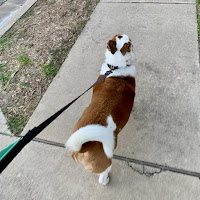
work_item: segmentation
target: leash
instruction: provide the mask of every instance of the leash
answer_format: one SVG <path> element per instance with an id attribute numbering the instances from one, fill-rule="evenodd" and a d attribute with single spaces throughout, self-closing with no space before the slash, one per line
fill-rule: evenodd
<path id="1" fill-rule="evenodd" d="M 91 86 L 84 92 L 65 106 L 58 111 L 39 125 L 28 131 L 25 136 L 21 137 L 18 141 L 16 141 L 1 151 L 0 152 L 0 173 L 2 173 L 2 172 L 16 156 L 24 147 L 27 144 L 35 137 L 52 122 L 62 113 L 76 101 L 87 92 L 96 85 L 104 79 L 114 71 L 112 70 L 118 69 L 116 68 L 108 71 Z"/>

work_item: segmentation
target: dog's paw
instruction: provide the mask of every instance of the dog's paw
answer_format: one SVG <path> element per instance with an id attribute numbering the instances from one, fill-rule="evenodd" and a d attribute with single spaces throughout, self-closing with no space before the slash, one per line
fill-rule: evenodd
<path id="1" fill-rule="evenodd" d="M 103 185 L 107 185 L 107 184 L 109 181 L 109 177 L 106 177 L 108 178 L 104 180 L 102 184 Z"/>
<path id="2" fill-rule="evenodd" d="M 106 186 L 109 181 L 109 176 L 106 177 L 100 178 L 99 177 L 99 182 L 100 184 L 105 186 L 105 184 Z"/>
<path id="3" fill-rule="evenodd" d="M 99 183 L 103 185 L 107 185 L 108 181 L 109 183 L 109 177 L 107 173 L 107 175 L 103 174 L 105 175 L 100 175 L 99 179 Z"/>

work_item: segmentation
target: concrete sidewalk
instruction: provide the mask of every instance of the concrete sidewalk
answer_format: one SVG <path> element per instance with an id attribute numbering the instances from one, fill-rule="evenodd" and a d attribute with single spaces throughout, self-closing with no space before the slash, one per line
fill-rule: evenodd
<path id="1" fill-rule="evenodd" d="M 17 11 L 25 2 L 27 0 L 0 0 L 0 27 Z"/>
<path id="2" fill-rule="evenodd" d="M 26 13 L 27 10 L 31 8 L 31 7 L 37 0 L 0 0 L 0 38 L 1 38 L 3 34 L 7 32 L 22 15 Z"/>
<path id="3" fill-rule="evenodd" d="M 104 60 L 104 53 L 108 39 L 118 33 L 126 33 L 132 39 L 136 58 L 135 63 L 137 70 L 135 106 L 128 123 L 119 136 L 118 146 L 115 154 L 144 161 L 200 173 L 200 90 L 199 86 L 200 74 L 199 65 L 195 0 L 170 0 L 144 1 L 102 0 L 97 6 L 89 21 L 71 51 L 59 72 L 48 89 L 24 130 L 23 134 L 31 128 L 37 125 L 73 99 L 92 84 L 96 79 L 99 73 L 101 65 Z M 81 165 L 75 164 L 62 147 L 33 142 L 24 149 L 1 175 L 2 189 L 0 199 L 100 199 L 169 200 L 173 199 L 190 200 L 197 200 L 200 195 L 200 180 L 196 177 L 188 176 L 139 165 L 129 162 L 113 160 L 113 168 L 111 172 L 111 180 L 108 186 L 104 187 L 98 184 L 96 176 L 87 174 Z M 73 105 L 37 137 L 59 143 L 64 143 L 70 135 L 73 126 L 89 102 L 91 95 L 91 91 Z M 6 136 L 0 136 L 0 148 L 10 143 L 13 139 Z"/>

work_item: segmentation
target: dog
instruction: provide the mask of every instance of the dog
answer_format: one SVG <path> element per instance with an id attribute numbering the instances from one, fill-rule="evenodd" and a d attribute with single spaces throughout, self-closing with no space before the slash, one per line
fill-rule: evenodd
<path id="1" fill-rule="evenodd" d="M 113 151 L 117 146 L 117 137 L 119 133 L 126 124 L 129 118 L 133 106 L 135 94 L 135 81 L 136 69 L 132 62 L 134 58 L 133 47 L 128 36 L 124 34 L 120 35 L 118 34 L 108 41 L 105 55 L 106 59 L 102 66 L 99 78 L 101 78 L 105 73 L 111 69 L 114 71 L 105 79 L 93 87 L 93 94 L 91 102 L 75 125 L 73 131 L 73 133 L 64 146 L 71 151 L 72 157 L 75 161 L 83 164 L 86 170 L 90 173 L 94 173 L 99 175 L 99 184 L 106 185 L 109 181 L 108 173 L 111 171 Z"/>

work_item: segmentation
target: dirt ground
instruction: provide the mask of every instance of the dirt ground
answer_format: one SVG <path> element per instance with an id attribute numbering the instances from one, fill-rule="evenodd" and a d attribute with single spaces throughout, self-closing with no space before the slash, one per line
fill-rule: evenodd
<path id="1" fill-rule="evenodd" d="M 39 102 L 49 85 L 67 56 L 71 48 L 84 27 L 84 26 L 89 19 L 92 12 L 96 6 L 99 0 L 38 0 L 36 4 L 20 19 L 16 23 L 0 40 L 0 106 L 8 121 L 8 124 L 14 134 L 20 134 Z"/>

